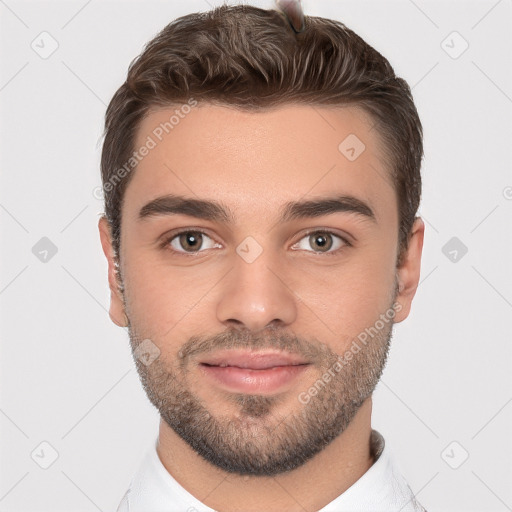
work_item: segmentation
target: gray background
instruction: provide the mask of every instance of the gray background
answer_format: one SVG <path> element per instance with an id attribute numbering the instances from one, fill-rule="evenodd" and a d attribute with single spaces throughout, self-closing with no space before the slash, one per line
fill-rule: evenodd
<path id="1" fill-rule="evenodd" d="M 155 33 L 177 16 L 221 4 L 213 0 L 149 2 L 105 1 L 27 2 L 0 0 L 1 64 L 0 68 L 1 178 L 0 194 L 1 262 L 0 512 L 35 511 L 114 511 L 142 455 L 157 435 L 158 416 L 143 393 L 130 355 L 127 332 L 115 326 L 108 317 L 107 265 L 100 246 L 97 224 L 102 205 L 98 192 L 102 122 L 106 105 L 124 78 L 129 63 Z M 510 319 L 512 311 L 511 264 L 512 162 L 512 1 L 304 1 L 304 12 L 342 20 L 388 58 L 395 69 L 411 86 L 425 131 L 424 189 L 420 213 L 427 223 L 421 281 L 409 319 L 396 326 L 389 363 L 375 393 L 373 424 L 385 437 L 418 499 L 431 511 L 512 511 L 512 396 Z M 271 0 L 249 3 L 271 8 Z M 53 55 L 40 54 L 59 44 Z"/>

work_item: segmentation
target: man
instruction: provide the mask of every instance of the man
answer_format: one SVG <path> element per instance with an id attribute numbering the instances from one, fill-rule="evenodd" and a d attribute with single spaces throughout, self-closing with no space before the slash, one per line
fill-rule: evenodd
<path id="1" fill-rule="evenodd" d="M 265 10 L 248 6 L 223 6 L 206 13 L 186 15 L 164 28 L 130 66 L 127 80 L 115 94 L 107 110 L 102 165 L 105 212 L 99 223 L 102 246 L 108 261 L 112 321 L 129 330 L 132 352 L 144 389 L 161 416 L 159 434 L 122 500 L 118 512 L 243 511 L 422 511 L 379 433 L 371 427 L 372 394 L 385 366 L 394 323 L 407 319 L 419 280 L 424 224 L 416 215 L 421 193 L 422 127 L 407 84 L 395 75 L 388 61 L 340 22 L 302 15 L 296 2 L 294 11 Z"/>

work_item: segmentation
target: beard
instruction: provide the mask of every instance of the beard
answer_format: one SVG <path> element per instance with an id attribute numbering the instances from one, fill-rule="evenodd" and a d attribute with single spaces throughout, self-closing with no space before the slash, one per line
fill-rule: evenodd
<path id="1" fill-rule="evenodd" d="M 393 323 L 391 319 L 363 345 L 357 337 L 348 340 L 347 351 L 352 347 L 359 347 L 349 360 L 345 360 L 327 345 L 317 340 L 307 340 L 273 326 L 257 334 L 247 330 L 232 330 L 211 336 L 194 336 L 182 345 L 174 360 L 167 360 L 163 351 L 151 364 L 144 364 L 135 352 L 144 338 L 129 322 L 130 342 L 137 370 L 148 399 L 156 407 L 165 423 L 198 454 L 213 465 L 229 473 L 256 476 L 273 476 L 298 468 L 322 450 L 346 429 L 365 400 L 373 393 L 385 366 L 392 336 Z M 211 408 L 193 389 L 198 372 L 196 356 L 223 349 L 279 349 L 303 356 L 318 372 L 317 376 L 299 390 L 268 395 L 241 393 L 223 393 L 223 399 L 230 407 Z M 151 339 L 158 348 L 165 346 L 164 342 Z M 313 386 L 317 391 L 307 394 L 307 400 L 300 400 Z M 321 378 L 330 374 L 328 382 Z"/>

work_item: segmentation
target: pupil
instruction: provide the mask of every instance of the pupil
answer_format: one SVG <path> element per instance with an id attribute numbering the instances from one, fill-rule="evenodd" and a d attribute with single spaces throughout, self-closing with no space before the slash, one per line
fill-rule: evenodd
<path id="1" fill-rule="evenodd" d="M 312 235 L 310 239 L 312 243 L 313 247 L 315 245 L 320 248 L 327 250 L 331 248 L 332 244 L 332 240 L 328 239 L 328 235 L 320 235 L 316 234 L 318 235 Z"/>
<path id="2" fill-rule="evenodd" d="M 181 244 L 185 249 L 190 248 L 194 249 L 195 248 L 200 247 L 201 244 L 199 238 L 201 236 L 199 233 L 195 232 L 187 232 L 189 233 L 182 234 L 180 238 L 181 238 L 180 242 Z"/>

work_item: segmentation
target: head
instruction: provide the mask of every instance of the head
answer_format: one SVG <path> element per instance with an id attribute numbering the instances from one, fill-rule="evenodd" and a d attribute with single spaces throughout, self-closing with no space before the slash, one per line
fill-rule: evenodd
<path id="1" fill-rule="evenodd" d="M 388 61 L 341 22 L 306 15 L 304 32 L 295 33 L 281 12 L 253 7 L 224 5 L 209 12 L 180 17 L 162 30 L 130 65 L 127 78 L 108 105 L 101 167 L 106 210 L 99 223 L 102 247 L 108 260 L 111 295 L 110 317 L 117 325 L 129 327 L 131 346 L 144 388 L 166 424 L 209 462 L 238 474 L 271 475 L 299 467 L 345 431 L 376 386 L 386 362 L 393 324 L 406 319 L 418 284 L 424 225 L 416 215 L 421 193 L 422 128 L 407 82 L 396 76 Z M 283 352 L 300 359 L 303 370 L 278 388 L 240 391 L 218 382 L 204 369 L 219 353 L 236 349 Z"/>

